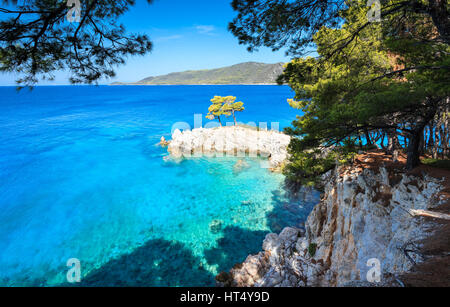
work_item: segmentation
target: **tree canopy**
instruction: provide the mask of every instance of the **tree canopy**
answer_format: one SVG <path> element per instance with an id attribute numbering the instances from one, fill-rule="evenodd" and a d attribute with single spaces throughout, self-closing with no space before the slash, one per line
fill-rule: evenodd
<path id="1" fill-rule="evenodd" d="M 251 51 L 263 46 L 278 50 L 284 47 L 288 47 L 288 53 L 296 56 L 305 54 L 305 52 L 310 51 L 309 47 L 315 47 L 314 36 L 322 27 L 337 29 L 343 24 L 347 17 L 343 15 L 350 6 L 361 1 L 326 0 L 232 0 L 232 6 L 238 14 L 229 25 L 230 31 L 238 38 L 240 43 L 248 45 L 248 49 Z M 437 35 L 433 39 L 449 44 L 450 40 L 450 13 L 446 0 L 381 0 L 381 9 L 380 16 L 390 29 L 394 30 L 402 26 L 410 17 L 419 15 L 426 22 L 434 25 Z M 347 36 L 338 41 L 330 41 L 327 50 L 329 56 L 340 50 L 356 39 L 361 31 L 370 26 L 372 22 L 366 19 L 366 21 L 353 29 Z"/>
<path id="2" fill-rule="evenodd" d="M 115 1 L 99 0 L 80 1 L 81 7 L 81 13 L 79 22 L 69 22 L 66 18 L 70 8 L 67 1 L 53 0 L 35 0 L 25 1 L 3 0 L 0 9 L 0 71 L 19 73 L 22 77 L 16 81 L 20 85 L 33 85 L 42 79 L 54 79 L 53 72 L 66 69 L 71 73 L 70 83 L 93 83 L 104 77 L 111 77 L 115 76 L 114 69 L 117 65 L 124 64 L 127 56 L 134 55 L 143 55 L 151 51 L 152 45 L 148 37 L 144 35 L 128 33 L 123 25 L 118 24 L 118 18 L 125 13 L 135 4 L 135 0 L 119 0 Z M 153 0 L 146 0 L 149 4 Z"/>
<path id="3" fill-rule="evenodd" d="M 419 156 L 425 147 L 424 136 L 425 127 L 429 127 L 429 132 L 442 131 L 442 137 L 435 138 L 434 145 L 442 148 L 442 152 L 448 155 L 448 127 L 448 121 L 450 86 L 450 65 L 448 31 L 450 27 L 443 27 L 448 21 L 449 13 L 446 1 L 382 1 L 381 22 L 369 22 L 367 15 L 369 9 L 365 1 L 340 2 L 316 1 L 243 1 L 235 0 L 234 5 L 239 14 L 230 27 L 235 35 L 252 50 L 260 46 L 269 46 L 276 50 L 282 47 L 289 47 L 289 54 L 303 55 L 306 47 L 314 46 L 318 57 L 295 58 L 287 65 L 278 83 L 287 83 L 296 91 L 295 99 L 288 100 L 291 106 L 302 110 L 303 115 L 299 116 L 286 131 L 294 137 L 290 147 L 291 158 L 286 170 L 287 177 L 304 183 L 328 170 L 337 163 L 351 159 L 353 153 L 364 147 L 377 146 L 384 148 L 385 136 L 389 136 L 387 152 L 403 148 L 408 155 L 407 168 L 412 169 L 420 163 Z"/>
<path id="4" fill-rule="evenodd" d="M 211 101 L 212 103 L 208 110 L 209 114 L 205 117 L 212 120 L 217 118 L 221 126 L 222 124 L 220 117 L 223 115 L 227 117 L 232 115 L 234 120 L 235 125 L 237 125 L 236 117 L 234 112 L 240 112 L 244 110 L 244 104 L 242 101 L 236 102 L 236 97 L 232 96 L 224 96 L 226 97 L 219 96 L 215 96 Z"/>

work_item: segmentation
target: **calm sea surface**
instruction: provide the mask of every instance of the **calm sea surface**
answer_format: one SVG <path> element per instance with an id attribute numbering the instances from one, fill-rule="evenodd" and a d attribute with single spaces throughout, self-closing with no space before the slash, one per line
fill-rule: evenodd
<path id="1" fill-rule="evenodd" d="M 269 86 L 59 86 L 55 87 L 37 87 L 31 92 L 24 90 L 17 93 L 14 87 L 0 87 L 0 286 L 43 286 L 66 285 L 67 262 L 71 257 L 81 260 L 81 285 L 214 286 L 214 275 L 244 260 L 248 254 L 259 251 L 264 237 L 269 231 L 279 232 L 284 226 L 301 224 L 319 197 L 316 192 L 306 193 L 298 199 L 288 199 L 282 187 L 283 175 L 271 173 L 261 167 L 258 158 L 246 158 L 239 168 L 235 167 L 238 157 L 188 159 L 178 163 L 165 159 L 168 151 L 155 145 L 163 135 L 168 139 L 174 123 L 182 121 L 194 125 L 194 114 L 203 114 L 203 125 L 209 121 L 204 118 L 213 95 L 233 95 L 244 101 L 246 109 L 237 119 L 243 122 L 279 122 L 281 128 L 288 126 L 297 113 L 287 105 L 286 99 L 295 95 L 288 87 Z"/>

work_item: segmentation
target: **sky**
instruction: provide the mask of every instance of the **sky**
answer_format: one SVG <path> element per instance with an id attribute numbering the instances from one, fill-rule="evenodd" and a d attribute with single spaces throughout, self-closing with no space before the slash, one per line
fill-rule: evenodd
<path id="1" fill-rule="evenodd" d="M 216 68 L 251 61 L 269 63 L 286 62 L 290 59 L 284 55 L 284 51 L 273 52 L 268 48 L 262 48 L 257 52 L 250 53 L 246 50 L 246 46 L 238 44 L 238 40 L 227 29 L 228 24 L 236 15 L 230 4 L 231 0 L 155 0 L 150 6 L 145 0 L 136 0 L 136 5 L 121 18 L 120 22 L 124 24 L 128 31 L 148 34 L 153 44 L 153 51 L 145 56 L 134 57 L 128 58 L 127 63 L 116 69 L 117 77 L 99 83 L 106 84 L 116 81 L 127 82 L 135 82 L 150 76 L 155 76 L 179 71 Z M 15 85 L 16 76 L 12 74 L 0 74 L 0 85 Z M 40 84 L 68 84 L 67 78 L 68 72 L 57 72 L 55 82 L 44 82 Z"/>

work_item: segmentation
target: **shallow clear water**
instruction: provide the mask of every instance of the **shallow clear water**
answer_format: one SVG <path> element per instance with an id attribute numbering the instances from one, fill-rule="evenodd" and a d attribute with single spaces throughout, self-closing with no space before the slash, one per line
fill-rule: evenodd
<path id="1" fill-rule="evenodd" d="M 81 87 L 37 87 L 33 92 L 23 91 L 17 94 L 12 87 L 0 87 L 0 279 L 0 286 L 44 285 L 66 285 L 67 259 L 76 257 L 81 261 L 82 285 L 206 286 L 214 284 L 214 275 L 244 260 L 248 254 L 260 251 L 263 237 L 270 231 L 280 231 L 284 226 L 301 224 L 317 200 L 317 192 L 307 193 L 296 199 L 288 199 L 282 187 L 283 175 L 271 173 L 260 167 L 260 159 L 244 158 L 244 167 L 235 167 L 238 158 L 195 158 L 177 162 L 164 159 L 167 150 L 155 145 L 163 134 L 169 138 L 172 125 L 179 120 L 193 124 L 193 113 L 205 113 L 213 95 L 234 95 L 246 103 L 246 111 L 238 115 L 240 121 L 279 121 L 282 128 L 288 125 L 296 114 L 285 101 L 294 95 L 288 87 L 266 86 L 165 86 Z"/>

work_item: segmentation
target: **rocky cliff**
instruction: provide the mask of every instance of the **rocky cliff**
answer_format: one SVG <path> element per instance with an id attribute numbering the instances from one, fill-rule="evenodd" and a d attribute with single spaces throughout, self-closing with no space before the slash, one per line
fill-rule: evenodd
<path id="1" fill-rule="evenodd" d="M 426 238 L 433 235 L 434 222 L 414 213 L 437 209 L 447 200 L 442 194 L 444 178 L 431 177 L 424 173 L 414 174 L 407 174 L 398 169 L 381 165 L 375 168 L 363 166 L 339 168 L 327 174 L 325 181 L 325 190 L 321 201 L 312 211 L 305 224 L 305 229 L 286 228 L 279 234 L 268 234 L 262 245 L 263 251 L 256 255 L 249 256 L 244 263 L 236 265 L 229 273 L 222 273 L 217 276 L 218 285 L 226 286 L 324 286 L 367 285 L 403 285 L 398 276 L 407 272 L 416 264 L 422 262 L 424 258 L 420 251 L 421 246 Z M 379 264 L 380 282 L 370 284 L 367 280 L 367 274 L 370 270 L 371 281 L 377 281 L 377 273 L 373 270 Z M 444 220 L 450 216 L 443 215 Z"/>
<path id="2" fill-rule="evenodd" d="M 273 130 L 260 130 L 238 126 L 230 126 L 206 129 L 202 128 L 195 129 L 182 132 L 178 129 L 174 131 L 171 142 L 169 142 L 168 149 L 172 157 L 176 158 L 209 155 L 219 156 L 224 154 L 236 156 L 246 156 L 244 155 L 268 157 L 268 163 L 267 167 L 274 169 L 281 166 L 281 165 L 287 157 L 287 148 L 290 142 L 290 136 L 284 134 Z"/>

